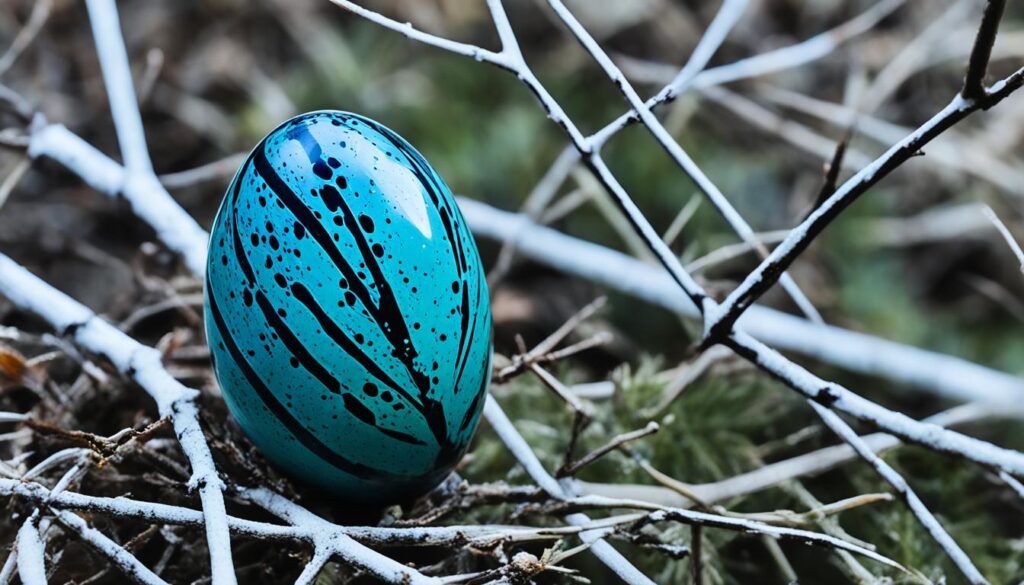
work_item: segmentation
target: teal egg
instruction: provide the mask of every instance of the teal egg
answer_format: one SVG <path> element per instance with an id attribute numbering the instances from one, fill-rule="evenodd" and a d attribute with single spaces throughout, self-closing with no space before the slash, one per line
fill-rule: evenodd
<path id="1" fill-rule="evenodd" d="M 346 501 L 395 501 L 425 492 L 443 480 L 464 453 L 477 425 L 490 379 L 491 320 L 485 276 L 475 243 L 448 187 L 421 155 L 397 133 L 366 117 L 339 111 L 317 111 L 293 118 L 270 133 L 253 149 L 230 186 L 212 227 L 206 283 L 206 328 L 215 371 L 226 402 L 241 428 L 274 466 L 300 481 Z"/>

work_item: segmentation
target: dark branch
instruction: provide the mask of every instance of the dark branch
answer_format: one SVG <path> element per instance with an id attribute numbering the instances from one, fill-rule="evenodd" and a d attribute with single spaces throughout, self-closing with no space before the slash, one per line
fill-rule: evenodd
<path id="1" fill-rule="evenodd" d="M 987 92 L 984 82 L 990 60 L 998 29 L 1005 7 L 1005 0 L 988 0 L 969 60 L 961 95 L 966 99 L 979 99 L 985 96 Z"/>

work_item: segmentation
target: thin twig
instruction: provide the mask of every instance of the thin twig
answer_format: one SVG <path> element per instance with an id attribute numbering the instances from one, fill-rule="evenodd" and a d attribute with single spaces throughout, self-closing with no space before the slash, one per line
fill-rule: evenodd
<path id="1" fill-rule="evenodd" d="M 644 428 L 620 434 L 614 437 L 605 444 L 577 460 L 562 466 L 556 473 L 556 478 L 561 478 L 575 475 L 582 468 L 596 461 L 610 452 L 628 443 L 650 435 L 656 433 L 660 428 L 657 422 L 651 421 Z"/>
<path id="2" fill-rule="evenodd" d="M 988 94 L 984 82 L 999 26 L 1005 7 L 1005 0 L 988 0 L 982 19 L 970 56 L 961 93 L 965 100 L 980 100 Z"/>
<path id="3" fill-rule="evenodd" d="M 863 193 L 905 162 L 916 156 L 924 146 L 947 129 L 979 109 L 988 109 L 1018 89 L 1024 82 L 1024 67 L 994 86 L 981 98 L 969 100 L 959 94 L 944 108 L 912 133 L 891 147 L 880 157 L 849 179 L 801 223 L 791 231 L 789 235 L 705 320 L 705 339 L 707 344 L 723 341 L 741 314 L 774 283 L 791 264 L 836 217 Z"/>
<path id="4" fill-rule="evenodd" d="M 1007 227 L 999 218 L 991 207 L 986 205 L 981 209 L 985 215 L 997 229 L 1018 260 L 1022 272 L 1024 272 L 1024 251 Z"/>
<path id="5" fill-rule="evenodd" d="M 42 29 L 49 17 L 52 9 L 53 0 L 36 0 L 27 21 L 19 30 L 13 41 L 0 58 L 0 77 L 16 62 L 18 58 L 37 36 Z"/>
<path id="6" fill-rule="evenodd" d="M 158 351 L 140 344 L 97 316 L 92 311 L 59 292 L 5 256 L 0 255 L 0 292 L 14 303 L 43 317 L 60 332 L 68 335 L 84 347 L 109 359 L 121 373 L 138 383 L 155 400 L 160 416 L 171 418 L 182 448 L 192 467 L 189 487 L 198 490 L 206 516 L 206 526 L 214 572 L 230 582 L 235 577 L 230 562 L 230 545 L 223 493 L 225 486 L 218 474 L 200 426 L 195 401 L 200 393 L 177 382 L 162 366 L 162 357 Z"/>

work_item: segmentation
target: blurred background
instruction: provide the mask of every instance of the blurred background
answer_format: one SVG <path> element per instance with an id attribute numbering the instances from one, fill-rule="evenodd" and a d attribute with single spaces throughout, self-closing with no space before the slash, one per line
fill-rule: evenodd
<path id="1" fill-rule="evenodd" d="M 568 143 L 525 87 L 505 71 L 413 42 L 333 6 L 325 0 L 125 0 L 118 3 L 154 165 L 175 198 L 207 228 L 241 157 L 268 131 L 291 115 L 322 108 L 349 110 L 375 118 L 400 133 L 425 155 L 457 194 L 506 210 L 517 210 Z M 1010 373 L 1024 374 L 1024 277 L 1016 260 L 980 209 L 987 204 L 1019 235 L 1024 191 L 1024 97 L 1015 96 L 959 125 L 859 200 L 793 266 L 791 274 L 830 323 L 954 355 Z M 872 29 L 844 41 L 829 54 L 796 68 L 716 87 L 693 89 L 660 112 L 669 130 L 756 230 L 770 243 L 813 208 L 837 144 L 850 132 L 840 182 L 947 104 L 959 89 L 983 1 L 900 2 Z M 141 222 L 128 220 L 124 204 L 99 194 L 50 160 L 26 165 L 23 151 L 0 150 L 0 178 L 24 172 L 0 201 L 0 248 L 49 282 L 152 343 L 174 329 L 198 347 L 197 288 Z M 613 432 L 637 428 L 640 409 L 662 393 L 664 371 L 689 358 L 697 330 L 677 316 L 518 257 L 491 287 L 497 352 L 515 354 L 517 335 L 534 344 L 598 295 L 610 293 L 609 307 L 582 332 L 611 331 L 613 342 L 561 364 L 557 373 L 568 383 L 613 380 L 617 391 L 583 441 L 595 447 Z M 697 382 L 662 416 L 663 430 L 634 449 L 663 472 L 688 483 L 708 482 L 835 442 L 796 395 L 737 362 L 725 360 Z M 116 160 L 118 145 L 83 2 L 72 0 L 4 0 L 0 5 L 0 53 L 44 11 L 45 24 L 15 61 L 0 64 L 0 82 Z M 672 232 L 672 246 L 711 291 L 724 296 L 757 262 L 753 253 L 709 254 L 740 241 L 642 127 L 629 127 L 610 141 L 603 157 L 659 232 Z M 905 446 L 887 455 L 994 583 L 1024 579 L 1024 504 L 982 470 Z M 566 2 L 646 96 L 654 94 L 686 60 L 720 5 L 716 2 L 657 0 L 575 0 Z M 585 133 L 594 132 L 626 110 L 624 99 L 541 1 L 509 0 L 512 24 L 536 73 Z M 858 0 L 754 0 L 709 65 L 714 67 L 803 41 L 851 21 L 877 3 Z M 650 260 L 587 170 L 572 170 L 539 219 L 560 231 Z M 960 579 L 899 501 L 844 513 L 843 527 L 930 579 Z M 367 0 L 363 5 L 445 37 L 497 49 L 498 40 L 482 0 Z M 572 417 L 536 381 L 522 379 L 494 389 L 518 426 L 552 469 L 559 464 Z M 786 582 L 786 573 L 759 540 L 709 531 L 707 551 L 710 583 Z M 953 405 L 910 388 L 809 363 L 813 371 L 918 419 Z M 485 427 L 460 471 L 471 480 L 529 481 Z M 853 463 L 800 483 L 823 502 L 888 488 L 863 464 Z M 996 45 L 991 80 L 1017 70 L 1024 56 L 1024 8 L 1011 2 Z M 841 578 L 843 562 L 813 549 L 785 546 L 788 560 L 809 583 Z M 635 458 L 616 452 L 580 475 L 588 481 L 652 483 Z M 964 430 L 1007 447 L 1024 448 L 1024 424 L 993 419 Z M 637 548 L 632 558 L 660 582 L 678 582 L 687 564 Z M 790 485 L 731 503 L 730 509 L 801 508 Z M 214 384 L 203 361 L 183 354 L 171 359 L 180 375 L 198 384 Z M 139 314 L 139 308 L 167 299 L 171 290 L 187 309 Z M 32 319 L 0 300 L 0 322 L 32 326 Z M 494 267 L 501 242 L 478 240 L 486 267 Z M 762 302 L 795 313 L 788 298 L 775 289 Z M 603 570 L 581 556 L 579 562 L 598 583 Z M 276 578 L 288 576 L 289 564 L 268 562 Z M 343 570 L 336 567 L 322 582 L 343 582 Z"/>

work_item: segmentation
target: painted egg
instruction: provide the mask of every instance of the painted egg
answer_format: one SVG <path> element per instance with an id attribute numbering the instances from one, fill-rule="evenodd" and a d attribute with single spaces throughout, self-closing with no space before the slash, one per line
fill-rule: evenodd
<path id="1" fill-rule="evenodd" d="M 254 149 L 233 179 L 212 228 L 206 284 L 206 328 L 217 377 L 229 409 L 250 439 L 278 469 L 333 496 L 359 501 L 395 501 L 425 492 L 442 480 L 464 454 L 477 424 L 490 380 L 491 320 L 486 282 L 475 243 L 448 187 L 421 155 L 402 137 L 371 119 L 339 111 L 318 111 L 293 118 L 270 133 Z"/>

